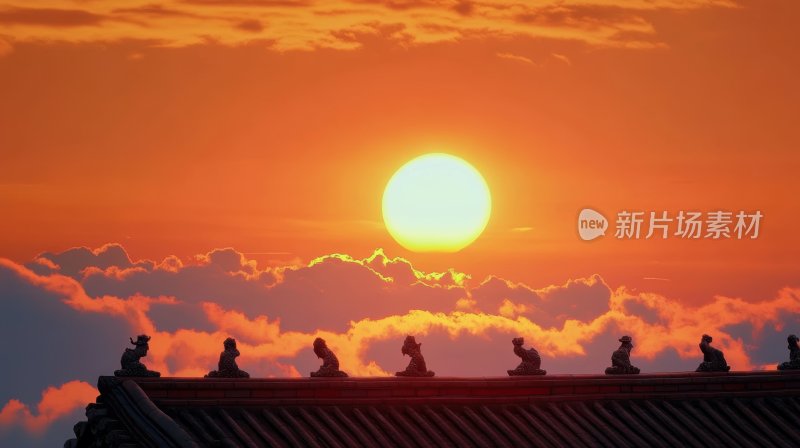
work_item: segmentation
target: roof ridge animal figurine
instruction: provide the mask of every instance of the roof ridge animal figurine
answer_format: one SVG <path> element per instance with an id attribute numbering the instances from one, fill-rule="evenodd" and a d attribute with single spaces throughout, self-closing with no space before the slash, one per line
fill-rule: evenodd
<path id="1" fill-rule="evenodd" d="M 323 363 L 317 371 L 309 373 L 311 377 L 348 377 L 347 373 L 339 370 L 339 361 L 333 351 L 328 348 L 325 340 L 317 336 L 313 343 L 313 350 L 317 357 L 323 360 Z"/>
<path id="2" fill-rule="evenodd" d="M 634 347 L 630 336 L 624 335 L 618 341 L 622 343 L 619 348 L 613 352 L 611 358 L 612 366 L 605 369 L 606 374 L 640 374 L 640 369 L 632 365 L 630 361 L 630 353 Z"/>
<path id="3" fill-rule="evenodd" d="M 143 334 L 138 336 L 136 341 L 129 337 L 131 343 L 136 347 L 132 348 L 126 348 L 121 357 L 121 370 L 115 370 L 114 375 L 118 377 L 160 377 L 160 372 L 148 370 L 146 366 L 140 362 L 141 358 L 146 356 L 149 349 L 149 341 L 151 337 Z"/>
<path id="4" fill-rule="evenodd" d="M 796 370 L 800 369 L 800 347 L 798 344 L 798 336 L 792 334 L 787 337 L 788 347 L 790 354 L 790 361 L 781 363 L 777 367 L 778 370 Z"/>
<path id="5" fill-rule="evenodd" d="M 704 356 L 704 359 L 695 371 L 698 372 L 727 372 L 731 369 L 727 364 L 722 351 L 710 346 L 710 344 L 714 339 L 709 335 L 703 334 L 699 345 L 700 349 Z"/>
<path id="6" fill-rule="evenodd" d="M 405 339 L 404 343 L 401 349 L 401 354 L 410 356 L 412 358 L 404 371 L 396 372 L 395 376 L 410 377 L 431 377 L 435 375 L 434 371 L 427 370 L 426 363 L 424 358 L 421 353 L 421 343 L 416 343 L 415 338 L 416 337 L 408 335 Z"/>
<path id="7" fill-rule="evenodd" d="M 229 337 L 223 342 L 224 350 L 221 352 L 218 364 L 218 370 L 210 371 L 204 378 L 248 378 L 251 376 L 246 371 L 240 370 L 236 362 L 235 358 L 241 355 L 237 348 L 237 344 L 234 338 Z"/>
<path id="8" fill-rule="evenodd" d="M 524 338 L 520 337 L 512 338 L 513 350 L 514 354 L 521 358 L 521 362 L 516 369 L 510 370 L 506 370 L 509 376 L 545 375 L 547 371 L 540 369 L 541 358 L 537 350 L 534 348 L 527 349 L 523 348 Z"/>

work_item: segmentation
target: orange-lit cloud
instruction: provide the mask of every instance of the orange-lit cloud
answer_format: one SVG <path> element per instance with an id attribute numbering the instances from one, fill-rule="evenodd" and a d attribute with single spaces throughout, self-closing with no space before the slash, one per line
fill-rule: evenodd
<path id="1" fill-rule="evenodd" d="M 164 296 L 155 298 L 145 297 L 137 294 L 125 299 L 106 295 L 94 298 L 88 296 L 80 283 L 72 278 L 58 274 L 46 276 L 41 276 L 9 260 L 0 258 L 0 266 L 10 270 L 24 279 L 48 292 L 59 294 L 63 297 L 63 303 L 78 311 L 100 313 L 121 317 L 129 322 L 133 327 L 145 329 L 151 327 L 150 320 L 146 317 L 151 303 L 160 303 L 164 304 L 175 303 L 173 298 Z"/>
<path id="2" fill-rule="evenodd" d="M 568 319 L 561 328 L 544 329 L 532 319 L 506 312 L 510 302 L 504 302 L 499 314 L 466 312 L 436 313 L 419 310 L 374 320 L 366 319 L 351 323 L 347 333 L 319 331 L 314 333 L 280 332 L 278 324 L 271 324 L 262 316 L 250 321 L 240 313 L 225 310 L 215 305 L 206 305 L 210 316 L 225 333 L 243 335 L 257 343 L 243 344 L 251 356 L 273 360 L 279 357 L 293 357 L 317 335 L 323 336 L 337 353 L 342 363 L 353 375 L 387 375 L 388 370 L 364 356 L 372 343 L 390 339 L 400 339 L 407 334 L 426 335 L 439 330 L 454 340 L 466 335 L 482 335 L 498 333 L 513 335 L 524 335 L 527 342 L 537 347 L 545 357 L 575 357 L 576 361 L 585 353 L 584 346 L 611 327 L 633 336 L 636 343 L 636 357 L 652 360 L 666 349 L 675 349 L 682 358 L 699 359 L 697 347 L 702 333 L 715 334 L 715 345 L 724 351 L 730 364 L 737 370 L 749 370 L 756 367 L 746 350 L 743 338 L 732 336 L 724 327 L 748 322 L 759 330 L 768 324 L 780 327 L 785 316 L 800 313 L 800 290 L 784 288 L 775 299 L 754 304 L 719 296 L 711 303 L 695 309 L 685 307 L 658 295 L 648 294 L 631 295 L 622 288 L 613 295 L 608 312 L 590 321 Z M 646 304 L 654 309 L 663 321 L 652 323 L 624 309 L 630 301 Z M 504 347 L 505 339 L 498 341 Z"/>
<path id="3" fill-rule="evenodd" d="M 568 56 L 562 54 L 556 53 L 551 53 L 551 56 L 557 60 L 558 60 L 571 67 L 572 63 Z"/>
<path id="4" fill-rule="evenodd" d="M 45 430 L 52 422 L 70 413 L 76 409 L 85 407 L 88 403 L 93 402 L 98 393 L 94 387 L 84 381 L 70 381 L 58 387 L 49 387 L 42 392 L 41 399 L 34 409 L 16 399 L 9 400 L 0 410 L 0 430 L 16 426 L 22 427 L 30 433 L 39 434 Z"/>
<path id="5" fill-rule="evenodd" d="M 325 255 L 300 266 L 263 269 L 234 249 L 214 250 L 184 263 L 171 256 L 163 263 L 131 261 L 121 246 L 111 245 L 102 250 L 83 249 L 59 254 L 43 254 L 32 266 L 54 270 L 39 274 L 10 260 L 0 260 L 0 282 L 18 282 L 0 286 L 12 290 L 28 285 L 59 298 L 62 319 L 69 320 L 85 314 L 108 316 L 126 325 L 113 331 L 87 328 L 98 340 L 119 339 L 106 354 L 92 361 L 98 365 L 97 375 L 111 373 L 129 335 L 144 333 L 152 335 L 150 354 L 142 361 L 165 376 L 201 376 L 215 367 L 224 339 L 232 335 L 239 341 L 239 365 L 254 376 L 305 376 L 319 364 L 310 348 L 314 337 L 323 337 L 338 355 L 343 369 L 354 376 L 385 376 L 400 368 L 405 361 L 399 354 L 399 342 L 407 334 L 418 335 L 440 375 L 498 374 L 497 366 L 512 362 L 509 339 L 520 335 L 540 352 L 546 364 L 561 366 L 550 372 L 601 371 L 620 334 L 630 334 L 635 340 L 634 359 L 655 369 L 671 370 L 669 354 L 674 353 L 686 370 L 702 359 L 697 346 L 702 333 L 713 334 L 715 346 L 723 350 L 734 371 L 768 367 L 784 359 L 784 344 L 771 347 L 768 356 L 753 354 L 766 333 L 781 335 L 800 313 L 800 288 L 784 288 L 772 299 L 756 301 L 718 296 L 698 306 L 684 304 L 658 294 L 633 292 L 623 287 L 612 290 L 600 276 L 572 279 L 562 284 L 536 288 L 495 277 L 473 284 L 468 274 L 456 272 L 428 273 L 418 270 L 407 259 L 387 257 L 380 249 L 364 259 L 342 254 Z M 57 389 L 47 389 L 35 413 L 17 399 L 9 400 L 1 414 L 3 426 L 20 425 L 37 432 L 55 419 L 93 398 L 94 388 L 75 381 Z M 181 277 L 182 273 L 196 270 L 233 290 L 247 283 L 263 294 L 252 298 L 260 311 L 246 313 L 222 294 L 197 301 L 192 290 L 179 287 L 176 282 L 194 282 L 197 277 Z M 373 300 L 401 301 L 406 304 L 384 303 L 385 313 L 340 322 L 341 331 L 329 325 L 320 325 L 336 307 L 350 306 L 348 292 L 363 289 L 377 293 Z M 112 290 L 136 278 L 149 277 L 177 295 L 146 296 L 139 293 L 121 297 L 105 293 L 90 295 L 85 288 L 98 276 L 112 282 L 100 285 Z M 325 286 L 300 307 L 275 307 L 282 297 L 269 295 L 278 287 L 298 293 L 314 286 Z M 106 266 L 101 268 L 107 250 L 120 250 L 116 259 L 129 267 Z M 436 353 L 452 349 L 464 356 L 443 364 L 438 363 Z M 60 260 L 78 279 L 57 273 L 61 266 L 52 260 Z M 262 275 L 277 269 L 285 272 L 264 283 Z M 310 330 L 284 323 L 310 321 Z M 27 362 L 36 362 L 36 347 L 21 347 L 34 355 Z M 439 312 L 424 306 L 439 301 Z M 331 287 L 332 281 L 347 286 L 343 290 Z"/>
<path id="6" fill-rule="evenodd" d="M 497 53 L 496 56 L 502 59 L 519 62 L 524 64 L 537 65 L 530 58 L 523 56 L 511 53 Z"/>
<path id="7" fill-rule="evenodd" d="M 17 0 L 0 8 L 0 23 L 7 26 L 15 41 L 50 40 L 75 42 L 138 39 L 169 46 L 182 46 L 215 42 L 231 45 L 259 42 L 278 50 L 327 48 L 348 49 L 356 48 L 377 37 L 406 45 L 467 39 L 479 36 L 520 36 L 579 41 L 598 46 L 649 48 L 661 46 L 654 27 L 646 18 L 646 12 L 656 10 L 688 10 L 713 7 L 735 7 L 733 0 L 655 1 L 610 1 L 593 0 L 577 3 L 552 0 L 531 4 L 511 1 L 479 2 L 460 0 L 351 0 L 310 1 L 302 0 L 259 0 L 237 1 L 199 0 L 174 0 L 158 4 L 117 0 L 78 3 L 65 0 L 38 1 L 35 7 Z"/>
<path id="8" fill-rule="evenodd" d="M 108 314 L 125 318 L 135 330 L 158 335 L 159 343 L 153 347 L 150 363 L 173 374 L 198 374 L 214 361 L 218 351 L 218 341 L 231 334 L 241 339 L 244 364 L 251 364 L 260 359 L 276 363 L 293 358 L 318 335 L 324 335 L 332 346 L 341 350 L 340 357 L 356 375 L 386 372 L 364 356 L 372 343 L 412 333 L 424 334 L 440 330 L 455 339 L 464 334 L 483 335 L 492 332 L 524 335 L 547 356 L 575 356 L 584 354 L 584 345 L 606 330 L 618 329 L 636 337 L 638 356 L 652 359 L 669 347 L 685 358 L 696 358 L 699 335 L 709 332 L 716 335 L 716 344 L 727 351 L 730 360 L 737 368 L 748 369 L 754 365 L 746 351 L 742 335 L 731 335 L 726 327 L 746 323 L 757 333 L 769 326 L 780 329 L 787 316 L 800 312 L 797 290 L 786 288 L 775 299 L 753 303 L 736 298 L 718 297 L 701 306 L 688 306 L 656 294 L 632 293 L 623 287 L 613 291 L 596 275 L 538 289 L 492 277 L 472 287 L 468 283 L 469 276 L 451 271 L 443 274 L 419 272 L 405 259 L 386 257 L 381 250 L 364 259 L 336 254 L 313 259 L 306 267 L 289 267 L 292 275 L 261 287 L 266 292 L 279 286 L 294 290 L 307 281 L 316 281 L 321 277 L 310 277 L 303 272 L 333 269 L 339 281 L 351 290 L 364 289 L 371 281 L 384 284 L 376 290 L 409 291 L 397 297 L 409 304 L 408 312 L 352 320 L 342 333 L 318 327 L 316 331 L 299 331 L 281 328 L 281 321 L 292 316 L 278 313 L 270 317 L 231 309 L 222 296 L 198 303 L 214 331 L 199 331 L 190 329 L 163 331 L 149 314 L 151 305 L 173 306 L 182 302 L 172 297 L 151 298 L 135 295 L 125 299 L 110 296 L 88 297 L 77 281 L 60 275 L 38 276 L 28 271 L 25 275 L 34 283 L 67 295 L 66 303 L 78 311 Z M 259 284 L 258 267 L 235 250 L 216 250 L 196 259 L 203 263 L 216 262 L 232 275 L 247 271 L 240 281 Z M 425 304 L 418 297 L 435 291 L 453 291 L 452 298 L 438 313 L 415 307 Z M 333 309 L 348 296 L 326 297 L 322 294 L 314 299 L 322 310 Z M 284 308 L 284 312 L 314 316 L 307 305 L 295 308 Z M 101 274 L 119 279 L 109 268 Z M 274 304 L 263 302 L 263 309 L 269 310 Z M 352 271 L 342 270 L 342 266 L 352 266 Z M 177 271 L 188 267 L 174 266 Z"/>

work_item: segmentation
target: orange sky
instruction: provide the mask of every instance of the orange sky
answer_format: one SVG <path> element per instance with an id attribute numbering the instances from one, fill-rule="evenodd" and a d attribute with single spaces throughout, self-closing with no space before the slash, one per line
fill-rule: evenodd
<path id="1" fill-rule="evenodd" d="M 310 258 L 334 251 L 368 255 L 376 246 L 407 257 L 381 226 L 380 199 L 386 181 L 401 164 L 427 151 L 447 151 L 469 160 L 484 174 L 493 192 L 494 212 L 485 235 L 459 255 L 415 255 L 422 268 L 456 267 L 479 276 L 494 273 L 530 282 L 557 282 L 598 271 L 611 281 L 695 298 L 717 293 L 748 295 L 771 291 L 796 279 L 798 165 L 796 20 L 800 9 L 794 2 L 626 2 L 598 1 L 579 6 L 544 1 L 512 13 L 493 1 L 459 9 L 456 2 L 222 2 L 196 0 L 130 7 L 131 2 L 9 2 L 0 9 L 0 92 L 0 180 L 0 245 L 3 255 L 23 261 L 42 251 L 119 241 L 138 259 L 190 254 L 231 245 L 263 262 Z M 758 241 L 705 242 L 579 241 L 574 230 L 575 215 L 585 205 L 613 214 L 624 208 L 762 210 L 766 218 Z M 238 27 L 246 18 L 263 21 L 261 30 Z M 646 282 L 643 277 L 670 278 L 672 282 Z"/>
<path id="2" fill-rule="evenodd" d="M 394 363 L 375 355 L 407 331 L 431 332 L 427 350 L 438 350 L 437 341 L 497 334 L 509 346 L 505 332 L 525 331 L 558 373 L 575 367 L 557 356 L 587 356 L 599 363 L 563 337 L 596 343 L 626 324 L 655 367 L 691 361 L 700 333 L 713 324 L 730 359 L 747 368 L 776 361 L 774 353 L 759 353 L 745 326 L 770 327 L 783 355 L 783 326 L 796 323 L 800 282 L 798 103 L 800 3 L 792 0 L 581 0 L 171 0 L 162 2 L 119 0 L 7 0 L 0 4 L 0 259 L 0 295 L 36 290 L 80 329 L 93 313 L 128 330 L 155 334 L 152 362 L 165 371 L 200 374 L 217 355 L 218 347 L 206 344 L 180 359 L 170 360 L 168 350 L 232 334 L 243 339 L 243 364 L 266 374 L 303 374 L 315 360 L 302 349 L 321 330 L 356 374 L 389 373 Z M 411 253 L 395 243 L 382 224 L 381 197 L 388 179 L 402 164 L 426 152 L 447 152 L 466 159 L 483 174 L 492 192 L 493 212 L 487 228 L 475 243 L 457 254 Z M 576 235 L 577 214 L 588 206 L 613 219 L 617 211 L 760 210 L 764 216 L 757 240 L 617 240 L 612 234 L 588 243 Z M 94 370 L 30 383 L 42 401 L 0 393 L 0 425 L 43 428 L 93 395 Z M 364 286 L 352 309 L 370 309 L 373 291 L 399 309 L 342 317 L 341 322 L 302 321 L 302 313 L 321 300 L 331 316 L 352 291 L 336 278 Z M 423 274 L 452 269 L 473 276 L 469 286 L 417 285 L 408 261 Z M 365 261 L 377 247 L 395 259 L 379 269 Z M 382 268 L 403 273 L 411 283 L 388 286 Z M 297 309 L 283 309 L 283 299 L 295 296 L 309 301 Z M 539 308 L 519 311 L 513 306 L 543 307 L 556 326 L 542 324 Z M 348 254 L 340 264 L 335 256 L 309 267 L 311 259 L 334 253 Z M 336 292 L 317 297 L 317 282 Z M 564 304 L 547 297 L 560 294 L 577 301 Z M 288 344 L 276 355 L 276 337 Z M 29 262 L 44 251 L 49 261 Z M 257 296 L 259 308 L 241 298 Z M 123 348 L 115 338 L 108 352 Z"/>

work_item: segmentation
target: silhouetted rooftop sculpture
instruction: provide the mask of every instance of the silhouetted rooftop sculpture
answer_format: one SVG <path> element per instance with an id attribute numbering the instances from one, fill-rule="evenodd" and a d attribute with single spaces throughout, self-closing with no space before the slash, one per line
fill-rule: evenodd
<path id="1" fill-rule="evenodd" d="M 238 367 L 235 358 L 241 355 L 239 351 L 238 351 L 235 339 L 228 337 L 223 344 L 225 350 L 221 352 L 217 370 L 212 371 L 205 375 L 206 378 L 249 378 L 249 374 Z"/>
<path id="2" fill-rule="evenodd" d="M 404 371 L 396 372 L 395 376 L 420 377 L 431 377 L 436 374 L 432 371 L 427 370 L 426 363 L 424 358 L 421 353 L 421 343 L 416 343 L 414 336 L 407 336 L 401 349 L 401 354 L 410 356 L 411 359 L 407 367 Z"/>
<path id="3" fill-rule="evenodd" d="M 710 346 L 713 339 L 710 335 L 704 334 L 701 339 L 699 346 L 704 356 L 704 361 L 700 364 L 696 370 L 698 372 L 728 372 L 730 369 L 724 357 L 723 352 Z"/>
<path id="4" fill-rule="evenodd" d="M 524 338 L 519 337 L 512 340 L 514 354 L 521 358 L 522 361 L 516 369 L 512 370 L 507 370 L 509 376 L 545 375 L 547 371 L 540 369 L 541 361 L 540 355 L 535 348 L 525 349 L 523 348 Z"/>
<path id="5" fill-rule="evenodd" d="M 314 340 L 313 345 L 314 353 L 323 360 L 323 363 L 317 371 L 309 373 L 311 377 L 347 377 L 348 375 L 339 369 L 339 363 L 338 359 L 332 351 L 328 348 L 325 340 L 319 337 Z"/>
<path id="6" fill-rule="evenodd" d="M 606 368 L 605 373 L 608 374 L 640 374 L 640 369 L 630 364 L 630 353 L 633 347 L 631 336 L 624 336 L 619 339 L 621 343 L 620 347 L 612 353 L 611 360 L 613 366 Z"/>
<path id="7" fill-rule="evenodd" d="M 146 356 L 149 349 L 149 343 L 150 337 L 146 335 L 138 335 L 136 342 L 130 337 L 130 341 L 135 347 L 134 349 L 126 348 L 121 358 L 121 369 L 114 372 L 114 375 L 120 377 L 160 377 L 160 373 L 155 371 L 148 370 L 144 364 L 140 362 L 141 358 Z"/>
<path id="8" fill-rule="evenodd" d="M 788 336 L 787 340 L 788 344 L 788 348 L 790 352 L 790 361 L 781 363 L 777 366 L 778 370 L 795 370 L 800 369 L 800 346 L 798 346 L 798 337 L 793 334 Z"/>
<path id="9" fill-rule="evenodd" d="M 772 370 L 710 376 L 687 372 L 628 375 L 561 375 L 463 378 L 348 378 L 343 381 L 308 378 L 254 378 L 247 380 L 187 378 L 98 378 L 98 401 L 87 406 L 85 421 L 74 426 L 75 438 L 63 445 L 68 448 L 98 447 L 121 448 L 148 447 L 171 448 L 238 447 L 534 447 L 791 447 L 800 439 L 797 411 L 800 407 L 800 370 L 780 371 Z"/>

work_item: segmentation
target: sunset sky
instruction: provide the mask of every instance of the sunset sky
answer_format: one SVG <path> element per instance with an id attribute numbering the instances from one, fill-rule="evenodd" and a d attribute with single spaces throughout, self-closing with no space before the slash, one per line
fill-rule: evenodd
<path id="1" fill-rule="evenodd" d="M 693 370 L 699 362 L 699 336 L 709 332 L 735 370 L 769 368 L 788 357 L 785 336 L 800 331 L 799 151 L 800 5 L 797 1 L 669 0 L 169 0 L 0 0 L 0 335 L 8 344 L 0 378 L 0 446 L 61 445 L 96 394 L 96 376 L 113 372 L 130 336 L 145 332 L 153 337 L 145 364 L 170 376 L 200 376 L 213 368 L 226 336 L 239 340 L 240 366 L 255 376 L 306 376 L 320 364 L 310 349 L 314 336 L 323 335 L 350 375 L 390 375 L 408 362 L 397 355 L 405 334 L 416 334 L 431 369 L 444 376 L 499 375 L 518 363 L 509 340 L 519 335 L 543 354 L 543 368 L 552 373 L 602 373 L 621 333 L 634 337 L 633 362 L 645 371 Z M 482 174 L 491 192 L 492 214 L 482 236 L 458 253 L 410 252 L 394 240 L 383 223 L 381 199 L 391 176 L 409 160 L 437 151 L 463 158 Z M 763 213 L 757 239 L 615 239 L 614 217 L 621 211 L 682 211 Z M 587 242 L 577 236 L 577 216 L 582 208 L 596 209 L 612 221 L 606 236 Z"/>

